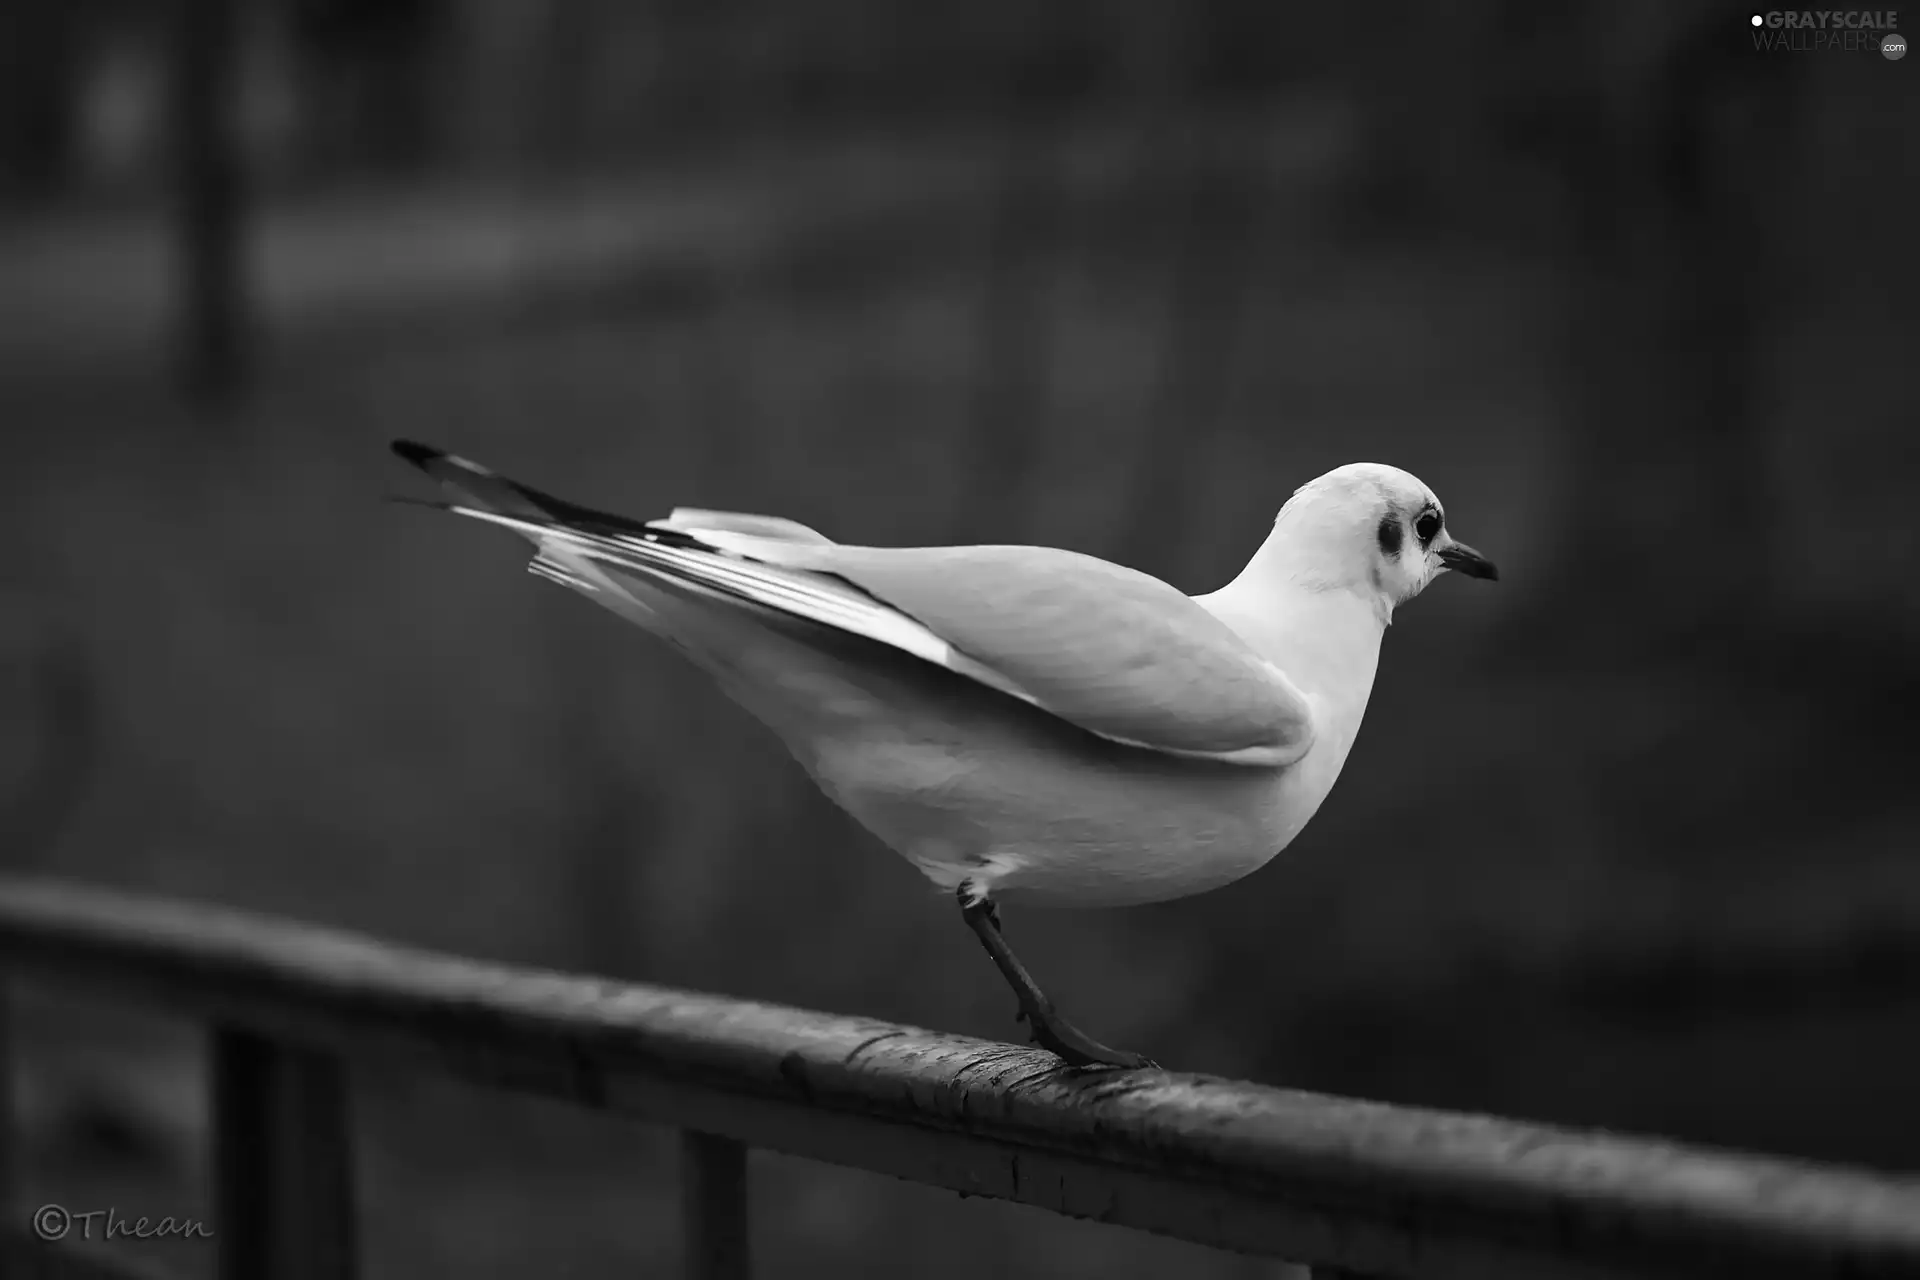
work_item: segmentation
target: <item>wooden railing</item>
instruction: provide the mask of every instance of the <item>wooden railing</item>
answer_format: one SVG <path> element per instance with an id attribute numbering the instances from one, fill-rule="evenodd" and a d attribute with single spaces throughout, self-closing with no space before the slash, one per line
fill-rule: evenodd
<path id="1" fill-rule="evenodd" d="M 850 1017 L 478 963 L 284 921 L 49 882 L 0 882 L 0 963 L 6 971 L 164 1005 L 207 1021 L 212 1039 L 213 1210 L 220 1275 L 238 1280 L 339 1280 L 357 1269 L 346 1061 L 396 1063 L 676 1126 L 682 1133 L 687 1275 L 726 1280 L 749 1274 L 747 1148 L 760 1147 L 1314 1267 L 1314 1276 L 1451 1277 L 1920 1277 L 1920 1181 L 1686 1148 L 1673 1144 L 1357 1101 L 1167 1071 L 1073 1073 L 1043 1052 Z M 49 1275 L 62 1245 L 21 1242 Z"/>

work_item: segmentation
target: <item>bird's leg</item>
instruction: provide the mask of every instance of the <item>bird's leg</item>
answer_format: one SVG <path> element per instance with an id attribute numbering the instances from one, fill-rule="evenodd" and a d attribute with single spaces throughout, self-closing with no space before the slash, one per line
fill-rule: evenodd
<path id="1" fill-rule="evenodd" d="M 1101 1044 L 1061 1017 L 1013 952 L 1001 934 L 996 906 L 971 884 L 962 884 L 958 893 L 964 919 L 979 939 L 1020 1002 L 1019 1017 L 1028 1023 L 1033 1041 L 1075 1066 L 1151 1067 L 1157 1065 L 1145 1057 Z"/>

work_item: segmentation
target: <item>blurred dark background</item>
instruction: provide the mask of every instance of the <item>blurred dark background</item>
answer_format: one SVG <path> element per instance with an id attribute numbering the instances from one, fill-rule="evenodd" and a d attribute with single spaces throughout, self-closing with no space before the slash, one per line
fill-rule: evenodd
<path id="1" fill-rule="evenodd" d="M 1342 461 L 1391 461 L 1433 485 L 1461 535 L 1500 561 L 1499 586 L 1442 581 L 1391 629 L 1365 729 L 1332 799 L 1283 859 L 1229 891 L 1104 915 L 1009 913 L 1010 936 L 1076 1021 L 1177 1068 L 1910 1170 L 1920 1164 L 1920 555 L 1914 485 L 1916 65 L 1867 52 L 1755 51 L 1746 8 L 1581 0 L 1341 6 L 1161 0 L 913 6 L 869 0 L 178 0 L 0 3 L 0 526 L 0 843 L 6 871 L 51 873 L 271 910 L 473 954 L 1016 1038 L 1011 999 L 946 899 L 819 796 L 774 741 L 663 647 L 527 576 L 506 540 L 378 500 L 410 485 L 384 444 L 398 434 L 441 443 L 583 502 L 650 515 L 677 503 L 780 512 L 865 543 L 1044 541 L 1126 561 L 1201 592 L 1235 573 L 1293 486 Z M 679 1252 L 669 1133 L 372 1073 L 359 1078 L 370 1276 L 643 1275 Z M 38 989 L 22 994 L 30 1201 L 203 1214 L 195 1032 Z M 763 1154 L 755 1157 L 758 1244 L 766 1275 L 1251 1276 L 1268 1272 L 1225 1255 Z M 206 1261 L 176 1240 L 144 1247 L 189 1269 Z"/>

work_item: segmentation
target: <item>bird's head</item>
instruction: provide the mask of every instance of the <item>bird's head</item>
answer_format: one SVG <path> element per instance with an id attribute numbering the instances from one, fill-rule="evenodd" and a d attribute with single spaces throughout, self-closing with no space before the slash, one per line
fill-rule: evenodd
<path id="1" fill-rule="evenodd" d="M 1476 551 L 1453 537 L 1438 497 L 1420 480 L 1404 470 L 1382 464 L 1356 463 L 1339 467 L 1300 487 L 1279 513 L 1269 545 L 1282 562 L 1279 567 L 1298 585 L 1315 591 L 1350 589 L 1371 597 L 1388 620 L 1394 605 L 1419 593 L 1435 576 L 1450 569 L 1485 580 L 1498 578 L 1494 564 Z"/>

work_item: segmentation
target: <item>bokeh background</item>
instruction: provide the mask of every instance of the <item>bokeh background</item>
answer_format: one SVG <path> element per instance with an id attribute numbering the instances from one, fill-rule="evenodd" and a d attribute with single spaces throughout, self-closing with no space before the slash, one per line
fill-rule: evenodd
<path id="1" fill-rule="evenodd" d="M 1914 399 L 1917 64 L 1865 52 L 1756 52 L 1746 10 L 1692 3 L 1289 4 L 1126 0 L 916 6 L 872 0 L 88 0 L 0 3 L 0 510 L 0 852 L 6 872 L 50 873 L 285 913 L 464 953 L 1012 1037 L 1011 999 L 946 899 L 819 796 L 773 740 L 662 647 L 524 573 L 509 540 L 379 499 L 418 490 L 384 446 L 396 434 L 440 443 L 586 503 L 648 515 L 678 503 L 783 513 L 855 542 L 1048 542 L 1126 561 L 1199 592 L 1233 575 L 1294 485 L 1345 460 L 1392 461 L 1434 486 L 1459 533 L 1501 563 L 1499 585 L 1447 580 L 1399 614 L 1346 776 L 1287 856 L 1232 889 L 1160 907 L 1088 915 L 1008 912 L 1009 936 L 1076 1021 L 1178 1068 L 1901 1169 L 1920 1165 L 1920 561 Z M 668 1132 L 374 1072 L 358 1078 L 369 1276 L 634 1276 L 677 1265 L 674 1148 Z M 30 1201 L 203 1215 L 199 1045 L 190 1027 L 39 989 L 20 993 Z M 767 1276 L 1253 1276 L 1245 1259 L 762 1154 L 755 1157 L 757 1250 Z M 147 1250 L 191 1275 L 206 1257 L 167 1241 Z"/>

